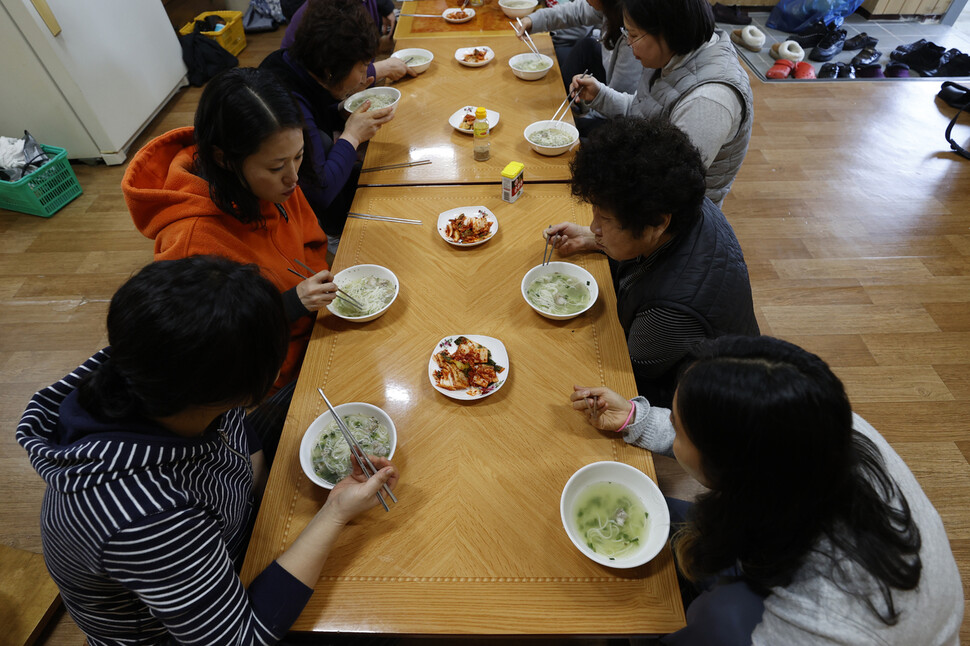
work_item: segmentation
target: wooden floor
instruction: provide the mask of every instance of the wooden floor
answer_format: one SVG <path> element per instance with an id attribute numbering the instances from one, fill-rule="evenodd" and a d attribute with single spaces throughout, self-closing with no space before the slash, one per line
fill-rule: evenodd
<path id="1" fill-rule="evenodd" d="M 950 153 L 942 135 L 953 110 L 933 99 L 940 82 L 764 84 L 752 79 L 756 106 L 754 131 L 748 156 L 724 207 L 744 249 L 750 271 L 757 314 L 763 332 L 793 341 L 823 356 L 845 382 L 856 410 L 876 426 L 908 463 L 944 520 L 966 589 L 970 586 L 970 193 L 970 162 Z M 152 258 L 152 244 L 133 229 L 119 187 L 124 167 L 75 167 L 85 193 L 49 220 L 0 210 L 0 461 L 0 543 L 40 552 L 37 517 L 44 488 L 13 436 L 23 406 L 34 391 L 58 379 L 106 343 L 103 324 L 108 299 L 119 284 Z M 191 124 L 200 89 L 182 91 L 148 128 L 140 143 L 173 127 Z M 283 33 L 251 35 L 240 64 L 255 64 L 276 47 Z M 82 637 L 69 618 L 63 617 L 42 643 L 79 645 Z M 970 643 L 970 621 L 965 618 L 962 639 Z M 962 128 L 958 138 L 970 139 L 970 127 Z"/>

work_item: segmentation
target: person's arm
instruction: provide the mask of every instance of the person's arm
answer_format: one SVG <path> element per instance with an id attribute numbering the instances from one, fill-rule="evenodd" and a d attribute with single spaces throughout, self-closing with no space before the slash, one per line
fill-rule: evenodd
<path id="1" fill-rule="evenodd" d="M 590 108 L 607 117 L 630 115 L 636 95 L 620 92 L 604 84 L 599 84 L 598 91 L 592 99 L 587 99 L 582 96 L 583 100 L 587 102 Z M 653 73 L 655 70 L 644 70 L 645 73 Z M 642 85 L 642 73 L 641 75 L 641 87 Z"/>
<path id="2" fill-rule="evenodd" d="M 691 91 L 679 101 L 670 114 L 671 123 L 684 131 L 700 152 L 706 167 L 709 167 L 723 146 L 735 136 L 741 124 L 743 106 L 737 92 L 731 86 L 721 83 L 707 83 Z"/>
<path id="3" fill-rule="evenodd" d="M 521 19 L 530 33 L 538 33 L 567 28 L 582 26 L 599 26 L 603 21 L 603 15 L 597 11 L 585 0 L 577 0 L 570 2 L 560 3 L 553 7 L 540 9 Z"/>
<path id="4" fill-rule="evenodd" d="M 552 225 L 543 230 L 543 235 L 553 250 L 564 256 L 585 251 L 593 251 L 597 249 L 594 236 L 589 227 L 583 226 L 568 222 Z"/>
<path id="5" fill-rule="evenodd" d="M 584 415 L 590 425 L 600 430 L 621 433 L 626 442 L 662 455 L 673 456 L 672 447 L 675 434 L 670 418 L 670 409 L 652 406 L 647 399 L 639 396 L 628 400 L 609 388 L 574 386 L 570 397 L 573 409 Z"/>
<path id="6" fill-rule="evenodd" d="M 298 101 L 305 124 L 305 137 L 304 164 L 309 164 L 316 177 L 316 181 L 301 179 L 300 188 L 315 213 L 323 213 L 339 193 L 350 177 L 357 158 L 356 144 L 346 138 L 340 138 L 333 142 L 332 146 L 327 145 L 332 133 L 326 131 L 325 126 L 316 122 L 313 112 L 303 99 L 297 96 Z"/>

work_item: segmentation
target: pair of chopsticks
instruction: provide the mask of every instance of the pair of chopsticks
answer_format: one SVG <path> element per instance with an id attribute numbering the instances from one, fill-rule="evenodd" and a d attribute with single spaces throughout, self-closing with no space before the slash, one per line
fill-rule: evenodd
<path id="1" fill-rule="evenodd" d="M 424 160 L 420 160 L 409 162 L 394 164 L 363 169 L 359 172 L 369 172 L 393 169 L 405 168 L 410 167 L 431 164 L 431 160 L 426 159 Z"/>
<path id="2" fill-rule="evenodd" d="M 571 106 L 579 97 L 579 93 L 577 90 L 571 98 L 569 94 L 556 111 L 551 119 L 553 121 L 561 121 Z M 589 69 L 587 68 L 579 78 L 583 78 L 589 74 Z M 562 109 L 562 115 L 559 114 Z"/>
<path id="3" fill-rule="evenodd" d="M 542 262 L 542 266 L 546 265 L 552 261 L 552 257 L 555 247 L 551 250 L 549 250 L 549 246 L 551 241 L 551 236 L 546 236 Z M 546 229 L 551 228 L 551 225 Z M 548 253 L 548 261 L 547 258 L 547 251 Z"/>
<path id="4" fill-rule="evenodd" d="M 364 306 L 351 296 L 338 287 L 336 287 L 336 291 L 339 292 L 335 297 L 350 303 L 362 311 L 366 310 L 366 307 Z M 310 273 L 310 276 L 314 275 L 317 272 L 295 257 L 294 261 Z M 306 276 L 287 266 L 287 270 L 305 280 L 310 277 Z"/>
<path id="5" fill-rule="evenodd" d="M 352 218 L 370 220 L 383 221 L 396 223 L 422 225 L 422 221 L 402 218 L 396 218 L 385 216 L 352 212 L 349 212 L 347 217 Z"/>
<path id="6" fill-rule="evenodd" d="M 400 13 L 399 16 L 402 17 L 406 16 L 408 17 L 431 18 L 442 18 L 442 14 L 418 14 Z"/>
<path id="7" fill-rule="evenodd" d="M 517 35 L 520 34 L 524 36 L 524 40 L 529 48 L 537 57 L 541 57 L 541 55 L 527 30 L 525 28 L 520 18 L 516 18 L 517 23 L 521 29 L 521 33 L 511 21 L 509 21 L 510 26 L 516 31 Z"/>
<path id="8" fill-rule="evenodd" d="M 318 387 L 318 391 L 336 421 L 341 432 L 350 447 L 351 453 L 354 458 L 360 466 L 363 473 L 368 479 L 376 474 L 378 471 L 370 459 L 363 450 L 358 442 L 337 413 L 322 389 Z M 388 485 L 385 483 L 382 488 L 394 503 L 398 502 Z M 379 490 L 376 495 L 384 509 L 389 512 L 389 508 Z"/>

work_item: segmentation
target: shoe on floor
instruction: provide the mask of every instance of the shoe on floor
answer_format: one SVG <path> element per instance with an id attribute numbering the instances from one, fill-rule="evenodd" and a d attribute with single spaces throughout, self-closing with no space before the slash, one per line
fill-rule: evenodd
<path id="1" fill-rule="evenodd" d="M 946 60 L 937 70 L 935 76 L 941 77 L 970 76 L 970 55 L 954 49 L 950 49 L 945 55 Z"/>
<path id="2" fill-rule="evenodd" d="M 791 40 L 787 40 L 783 42 L 772 44 L 769 51 L 770 56 L 775 60 L 782 59 L 790 60 L 797 63 L 804 60 L 805 56 L 804 49 L 797 43 Z"/>
<path id="3" fill-rule="evenodd" d="M 844 44 L 844 51 L 852 51 L 867 48 L 874 48 L 878 42 L 878 38 L 871 37 L 865 32 L 863 32 L 846 40 Z"/>
<path id="4" fill-rule="evenodd" d="M 896 61 L 894 61 L 887 64 L 885 68 L 885 77 L 890 78 L 907 78 L 911 76 L 910 69 L 908 65 L 904 63 Z"/>
<path id="5" fill-rule="evenodd" d="M 827 62 L 821 66 L 817 74 L 817 79 L 830 79 L 837 78 L 838 74 L 838 63 Z"/>
<path id="6" fill-rule="evenodd" d="M 795 34 L 788 35 L 788 39 L 797 43 L 804 48 L 813 47 L 819 43 L 824 36 L 835 29 L 835 24 L 828 25 L 820 21 L 815 23 Z"/>
<path id="7" fill-rule="evenodd" d="M 790 77 L 796 65 L 794 62 L 786 59 L 778 59 L 770 69 L 766 73 L 767 78 L 775 80 L 786 79 Z"/>
<path id="8" fill-rule="evenodd" d="M 890 55 L 892 60 L 907 64 L 911 69 L 926 75 L 933 75 L 944 62 L 944 55 L 947 51 L 942 47 L 924 39 L 920 39 L 916 42 L 896 47 Z"/>
<path id="9" fill-rule="evenodd" d="M 814 79 L 816 78 L 816 74 L 814 68 L 810 63 L 804 61 L 796 63 L 793 73 L 793 78 L 801 80 Z"/>
<path id="10" fill-rule="evenodd" d="M 843 78 L 852 79 L 856 78 L 855 70 L 853 66 L 850 64 L 840 62 L 836 63 L 837 69 L 838 67 L 837 78 Z"/>
<path id="11" fill-rule="evenodd" d="M 878 63 L 872 63 L 870 64 L 864 64 L 859 66 L 855 66 L 856 76 L 858 78 L 885 78 L 882 68 Z"/>
<path id="12" fill-rule="evenodd" d="M 846 30 L 834 30 L 822 38 L 822 39 L 813 49 L 809 55 L 809 59 L 821 62 L 829 61 L 835 56 L 842 52 L 846 38 Z"/>
<path id="13" fill-rule="evenodd" d="M 756 27 L 750 25 L 738 30 L 733 30 L 730 37 L 732 42 L 745 48 L 753 52 L 760 52 L 765 43 L 766 37 L 764 33 Z"/>
<path id="14" fill-rule="evenodd" d="M 876 50 L 872 47 L 867 47 L 858 54 L 853 57 L 850 64 L 856 67 L 876 63 L 881 59 L 882 53 Z"/>
<path id="15" fill-rule="evenodd" d="M 751 18 L 747 13 L 743 11 L 736 5 L 729 6 L 716 2 L 713 6 L 713 11 L 716 22 L 738 25 L 749 25 L 751 22 Z"/>

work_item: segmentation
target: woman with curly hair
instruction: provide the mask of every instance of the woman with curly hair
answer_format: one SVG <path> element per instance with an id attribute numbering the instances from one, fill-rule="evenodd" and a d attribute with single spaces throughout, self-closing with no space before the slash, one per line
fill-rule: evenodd
<path id="1" fill-rule="evenodd" d="M 685 134 L 666 120 L 623 117 L 605 122 L 578 151 L 571 165 L 573 195 L 592 205 L 593 219 L 589 227 L 563 222 L 543 231 L 562 256 L 582 252 L 602 252 L 610 257 L 620 322 L 625 332 L 639 393 L 660 405 L 670 405 L 676 371 L 691 347 L 701 340 L 728 334 L 758 334 L 747 270 L 738 240 L 723 214 L 705 195 L 705 168 L 699 153 Z"/>
<path id="2" fill-rule="evenodd" d="M 719 207 L 727 195 L 746 155 L 753 122 L 753 100 L 749 80 L 726 33 L 716 29 L 712 9 L 708 0 L 622 0 L 624 35 L 633 54 L 643 67 L 638 87 L 633 94 L 620 92 L 589 77 L 574 77 L 569 91 L 578 91 L 580 98 L 604 116 L 631 115 L 666 117 L 685 132 L 700 151 L 707 172 L 707 196 Z"/>
<path id="3" fill-rule="evenodd" d="M 307 4 L 292 47 L 273 52 L 261 64 L 259 69 L 273 72 L 290 90 L 300 107 L 307 132 L 306 160 L 300 172 L 300 185 L 328 238 L 331 253 L 335 253 L 358 182 L 361 166 L 357 156 L 362 145 L 375 135 L 382 125 L 393 119 L 393 108 L 370 110 L 368 102 L 345 119 L 338 107 L 340 101 L 373 83 L 375 73 L 370 63 L 377 50 L 377 33 L 372 20 L 359 0 L 315 0 Z M 408 69 L 400 59 L 389 59 L 403 67 Z"/>
<path id="4" fill-rule="evenodd" d="M 862 644 L 956 646 L 965 605 L 960 577 L 941 519 L 901 458 L 869 423 L 853 412 L 842 383 L 821 358 L 787 342 L 767 337 L 720 337 L 699 347 L 679 380 L 671 409 L 660 408 L 640 396 L 629 401 L 607 388 L 574 387 L 571 405 L 600 430 L 622 432 L 625 442 L 676 458 L 690 475 L 710 489 L 691 504 L 668 498 L 673 531 L 672 546 L 682 580 L 682 593 L 688 603 L 686 627 L 659 640 L 670 646 L 748 646 Z"/>

